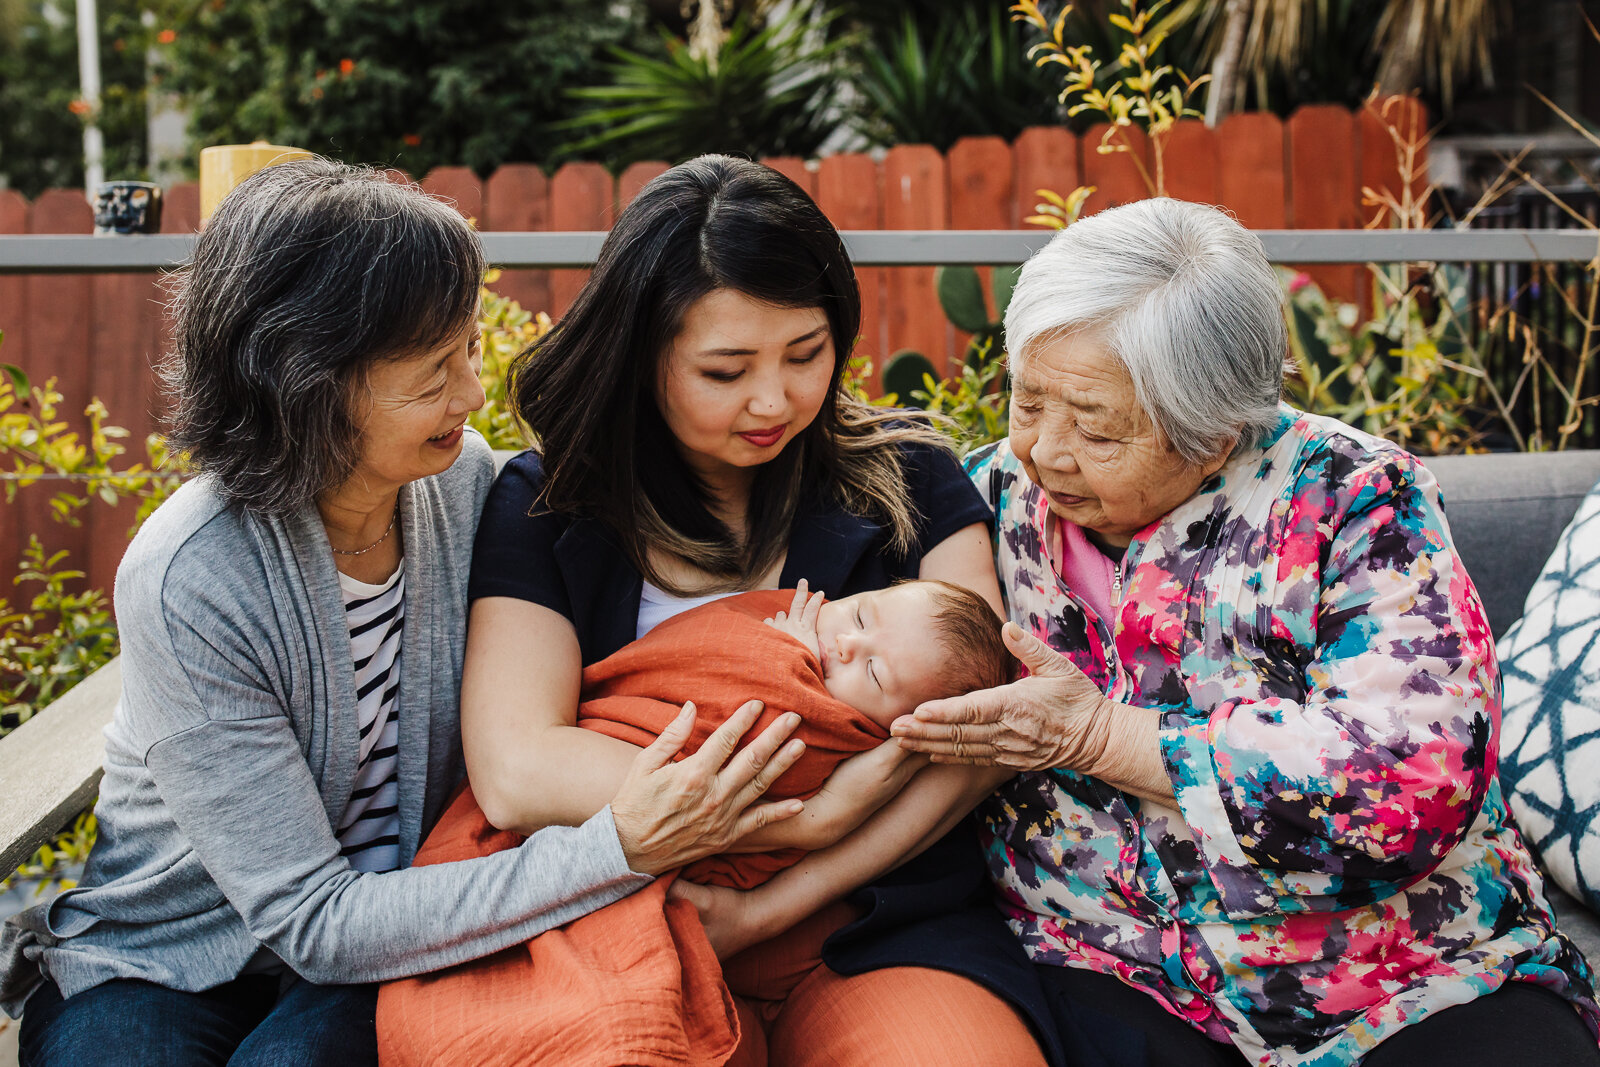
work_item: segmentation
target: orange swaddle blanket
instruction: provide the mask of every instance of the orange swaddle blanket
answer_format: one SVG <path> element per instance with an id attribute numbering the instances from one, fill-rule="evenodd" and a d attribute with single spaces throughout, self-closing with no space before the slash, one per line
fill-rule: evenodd
<path id="1" fill-rule="evenodd" d="M 666 899 L 668 876 L 607 907 L 492 956 L 428 975 L 386 984 L 380 992 L 377 1017 L 380 1061 L 387 1066 L 451 1063 L 570 1065 L 714 1065 L 723 1063 L 738 1044 L 739 1028 L 731 996 L 694 907 Z M 653 741 L 691 699 L 700 711 L 683 755 L 691 753 L 746 700 L 761 699 L 767 707 L 746 738 L 753 738 L 780 714 L 794 710 L 805 720 L 794 734 L 808 745 L 804 756 L 768 790 L 768 798 L 807 797 L 817 790 L 840 761 L 884 741 L 887 733 L 864 715 L 826 693 L 816 658 L 797 641 L 762 621 L 789 607 L 793 592 L 763 591 L 729 597 L 678 615 L 583 672 L 579 725 L 643 746 Z M 457 796 L 415 857 L 416 866 L 473 858 L 520 845 L 523 836 L 491 827 L 467 788 Z M 802 857 L 801 850 L 712 856 L 683 870 L 691 881 L 744 889 L 757 886 Z"/>

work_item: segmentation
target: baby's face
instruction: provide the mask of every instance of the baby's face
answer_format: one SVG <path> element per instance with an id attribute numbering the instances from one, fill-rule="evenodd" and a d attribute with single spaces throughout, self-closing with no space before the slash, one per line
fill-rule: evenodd
<path id="1" fill-rule="evenodd" d="M 829 693 L 886 728 L 898 716 L 910 713 L 922 702 L 943 696 L 936 683 L 944 653 L 932 627 L 937 614 L 932 595 L 922 585 L 906 584 L 824 603 L 817 618 L 817 632 L 824 683 Z"/>

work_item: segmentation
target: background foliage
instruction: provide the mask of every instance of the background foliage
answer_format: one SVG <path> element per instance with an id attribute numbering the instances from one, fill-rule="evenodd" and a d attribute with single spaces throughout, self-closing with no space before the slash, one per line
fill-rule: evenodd
<path id="1" fill-rule="evenodd" d="M 31 197 L 46 188 L 83 185 L 82 135 L 87 109 L 79 100 L 78 55 L 72 4 L 65 0 L 53 6 L 33 0 L 0 0 L 0 179 Z M 141 12 L 148 4 L 135 0 L 100 0 L 103 95 L 98 117 L 104 133 L 106 174 L 141 180 L 147 176 L 146 114 L 147 52 L 159 31 L 141 23 Z"/>
<path id="2" fill-rule="evenodd" d="M 675 163 L 710 150 L 752 157 L 786 155 L 809 157 L 816 153 L 841 119 L 836 103 L 842 54 L 855 40 L 828 34 L 834 17 L 811 2 L 799 2 L 784 18 L 765 21 L 741 11 L 716 47 L 702 51 L 662 31 L 660 44 L 664 57 L 615 47 L 605 68 L 607 84 L 571 90 L 568 95 L 583 105 L 577 117 L 553 124 L 554 129 L 576 133 L 556 151 L 561 158 L 601 157 L 618 170 L 635 161 L 657 159 Z"/>
<path id="3" fill-rule="evenodd" d="M 574 110 L 564 91 L 599 78 L 597 59 L 605 48 L 640 36 L 645 21 L 637 2 L 593 3 L 585 0 L 402 2 L 398 0 L 259 0 L 246 4 L 206 0 L 168 0 L 166 16 L 175 37 L 161 59 L 167 88 L 181 94 L 191 109 L 191 133 L 202 143 L 246 142 L 257 138 L 302 147 L 349 161 L 392 163 L 419 177 L 435 165 L 465 165 L 485 174 L 503 161 L 544 159 L 543 126 Z"/>

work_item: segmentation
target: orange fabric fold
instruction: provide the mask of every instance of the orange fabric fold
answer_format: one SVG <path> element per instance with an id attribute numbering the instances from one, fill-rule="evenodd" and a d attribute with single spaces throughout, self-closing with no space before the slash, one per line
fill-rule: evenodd
<path id="1" fill-rule="evenodd" d="M 725 1063 L 740 1040 L 738 1014 L 720 966 L 692 905 L 665 899 L 670 875 L 624 899 L 511 949 L 438 973 L 386 984 L 380 992 L 377 1018 L 380 1060 L 386 1067 L 449 1063 L 602 1067 L 608 1065 L 711 1067 Z M 841 760 L 883 741 L 886 731 L 825 692 L 817 659 L 796 640 L 762 623 L 792 601 L 792 592 L 760 591 L 716 601 L 663 622 L 648 635 L 584 670 L 579 725 L 643 746 L 654 740 L 690 699 L 699 709 L 687 756 L 747 700 L 760 698 L 766 706 L 749 739 L 786 710 L 800 713 L 804 721 L 794 735 L 806 741 L 806 754 L 767 793 L 772 798 L 812 795 Z M 522 843 L 522 836 L 491 827 L 468 789 L 462 789 L 414 859 L 418 865 L 481 857 Z M 745 889 L 761 884 L 804 855 L 798 850 L 709 857 L 682 872 L 693 881 Z"/>

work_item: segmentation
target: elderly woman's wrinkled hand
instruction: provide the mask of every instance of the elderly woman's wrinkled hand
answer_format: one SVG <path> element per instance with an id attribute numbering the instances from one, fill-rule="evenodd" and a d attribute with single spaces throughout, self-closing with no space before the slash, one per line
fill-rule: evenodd
<path id="1" fill-rule="evenodd" d="M 1007 646 L 1028 669 L 1031 675 L 1014 683 L 953 698 L 927 702 L 893 724 L 891 733 L 908 749 L 929 754 L 934 762 L 994 765 L 1028 771 L 1062 768 L 1088 771 L 1102 764 L 1112 735 L 1115 706 L 1075 664 L 1011 622 L 1003 630 Z"/>

